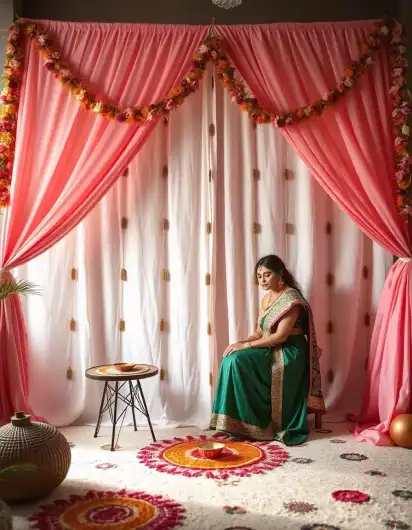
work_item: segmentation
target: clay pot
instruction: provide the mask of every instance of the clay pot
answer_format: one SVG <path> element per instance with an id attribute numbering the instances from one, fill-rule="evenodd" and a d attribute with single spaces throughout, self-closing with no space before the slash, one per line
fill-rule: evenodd
<path id="1" fill-rule="evenodd" d="M 12 418 L 10 423 L 0 429 L 0 470 L 13 466 L 18 466 L 15 471 L 4 480 L 0 481 L 0 498 L 9 503 L 35 500 L 46 495 L 63 482 L 67 475 L 71 462 L 71 451 L 68 441 L 55 427 L 41 422 L 32 422 L 30 416 L 23 412 L 18 412 Z"/>

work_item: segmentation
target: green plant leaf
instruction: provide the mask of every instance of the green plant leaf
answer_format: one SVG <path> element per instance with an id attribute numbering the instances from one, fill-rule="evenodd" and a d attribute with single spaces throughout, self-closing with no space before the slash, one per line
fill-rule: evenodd
<path id="1" fill-rule="evenodd" d="M 21 280 L 17 279 L 8 280 L 4 279 L 0 279 L 0 301 L 10 296 L 15 295 L 40 295 L 41 293 L 36 285 L 30 282 L 25 280 Z"/>
<path id="2" fill-rule="evenodd" d="M 4 481 L 8 479 L 12 476 L 19 473 L 30 472 L 37 472 L 38 468 L 35 464 L 26 463 L 24 464 L 19 464 L 13 465 L 3 469 L 0 469 L 0 481 Z"/>

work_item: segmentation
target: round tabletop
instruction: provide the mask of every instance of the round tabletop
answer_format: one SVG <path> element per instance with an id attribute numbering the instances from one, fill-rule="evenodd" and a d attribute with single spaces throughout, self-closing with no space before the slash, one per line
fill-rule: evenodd
<path id="1" fill-rule="evenodd" d="M 105 365 L 101 365 L 88 368 L 85 373 L 86 377 L 87 378 L 95 380 L 108 381 L 128 381 L 148 378 L 157 375 L 159 371 L 157 367 L 153 365 L 143 364 L 138 364 L 139 368 L 145 369 L 140 372 L 132 372 L 110 373 L 106 371 L 113 369 L 115 366 L 128 363 L 115 363 L 117 364 Z"/>

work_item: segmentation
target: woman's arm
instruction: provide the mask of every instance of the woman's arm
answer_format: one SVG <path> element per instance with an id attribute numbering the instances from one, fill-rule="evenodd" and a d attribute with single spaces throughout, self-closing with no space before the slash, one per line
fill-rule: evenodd
<path id="1" fill-rule="evenodd" d="M 263 333 L 259 325 L 257 325 L 256 332 L 249 336 L 244 340 L 238 342 L 245 343 L 253 341 L 260 339 L 263 335 Z"/>
<path id="2" fill-rule="evenodd" d="M 258 320 L 255 332 L 243 340 L 240 340 L 239 343 L 243 343 L 242 344 L 260 339 L 263 335 L 263 331 L 260 326 L 259 323 L 259 318 Z M 267 308 L 267 301 L 270 296 L 269 295 L 265 295 L 262 300 L 261 305 L 261 312 L 264 312 Z"/>
<path id="3" fill-rule="evenodd" d="M 282 318 L 277 327 L 276 332 L 266 337 L 253 340 L 249 341 L 247 347 L 258 348 L 273 347 L 284 343 L 291 333 L 298 318 L 300 313 L 300 306 L 295 306 Z"/>

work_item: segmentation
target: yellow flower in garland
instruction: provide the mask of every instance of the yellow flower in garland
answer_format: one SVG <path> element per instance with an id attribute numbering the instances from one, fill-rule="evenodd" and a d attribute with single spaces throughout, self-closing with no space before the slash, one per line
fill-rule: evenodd
<path id="1" fill-rule="evenodd" d="M 4 108 L 4 113 L 8 115 L 15 115 L 17 111 L 16 107 L 12 104 L 8 104 L 3 106 Z"/>
<path id="2" fill-rule="evenodd" d="M 84 89 L 82 89 L 77 93 L 76 98 L 78 101 L 82 102 L 86 99 L 87 95 L 86 90 Z"/>
<path id="3" fill-rule="evenodd" d="M 91 108 L 94 113 L 102 113 L 104 109 L 104 105 L 102 102 L 98 101 L 97 100 L 92 108 Z"/>
<path id="4" fill-rule="evenodd" d="M 14 139 L 13 135 L 9 132 L 3 132 L 1 133 L 0 134 L 0 144 L 5 146 L 9 147 L 14 143 Z"/>

